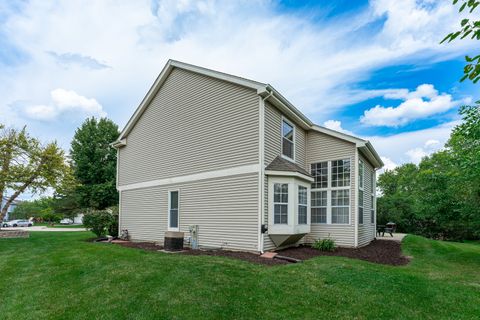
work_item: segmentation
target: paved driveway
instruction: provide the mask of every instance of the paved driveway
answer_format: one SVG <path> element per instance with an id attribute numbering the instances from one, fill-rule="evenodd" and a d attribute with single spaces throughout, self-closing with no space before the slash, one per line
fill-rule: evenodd
<path id="1" fill-rule="evenodd" d="M 60 228 L 54 227 L 56 228 L 50 228 L 46 226 L 33 226 L 31 227 L 3 227 L 2 230 L 16 230 L 37 231 L 46 231 L 51 232 L 49 231 L 58 232 L 66 232 L 66 231 L 70 232 L 81 231 L 88 231 L 84 228 L 70 228 L 72 227 L 67 228 L 63 228 L 59 227 Z"/>

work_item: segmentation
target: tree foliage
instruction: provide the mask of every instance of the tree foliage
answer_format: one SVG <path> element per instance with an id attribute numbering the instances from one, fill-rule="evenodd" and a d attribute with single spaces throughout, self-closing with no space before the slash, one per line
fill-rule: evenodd
<path id="1" fill-rule="evenodd" d="M 457 39 L 462 39 L 469 38 L 472 40 L 480 40 L 480 20 L 476 20 L 475 18 L 464 18 L 460 23 L 460 29 L 447 35 L 440 43 L 451 42 Z M 473 56 L 466 55 L 465 59 L 467 63 L 464 68 L 464 75 L 461 79 L 462 82 L 467 78 L 475 83 L 480 80 L 480 54 Z M 460 5 L 459 12 L 467 12 L 472 15 L 473 11 L 480 5 L 480 0 L 462 0 L 464 1 L 453 0 L 453 5 Z"/>
<path id="2" fill-rule="evenodd" d="M 83 218 L 83 225 L 94 233 L 99 237 L 107 235 L 118 236 L 118 211 L 110 209 L 106 210 L 93 210 L 86 213 Z"/>
<path id="3" fill-rule="evenodd" d="M 102 209 L 117 204 L 118 200 L 118 194 L 116 188 L 116 151 L 109 145 L 119 136 L 118 126 L 111 120 L 104 118 L 98 120 L 92 117 L 86 120 L 76 131 L 71 146 L 71 155 L 74 176 L 79 184 L 76 188 L 77 199 L 80 206 L 84 208 L 89 208 Z"/>
<path id="4" fill-rule="evenodd" d="M 463 120 L 461 124 L 455 127 L 444 149 L 422 159 L 418 166 L 413 164 L 405 164 L 379 176 L 378 185 L 383 195 L 378 199 L 377 207 L 378 223 L 383 224 L 390 220 L 396 222 L 400 231 L 418 234 L 434 238 L 459 240 L 464 239 L 480 239 L 480 105 L 474 106 L 464 106 L 460 110 Z"/>
<path id="5" fill-rule="evenodd" d="M 56 142 L 52 142 L 44 145 L 37 139 L 32 137 L 27 133 L 26 128 L 19 130 L 12 128 L 6 128 L 0 124 L 0 195 L 7 191 L 13 192 L 0 211 L 0 220 L 2 220 L 10 205 L 18 196 L 27 191 L 34 193 L 41 193 L 50 188 L 55 188 L 59 186 L 65 175 L 68 166 L 66 162 L 63 150 L 57 146 Z"/>

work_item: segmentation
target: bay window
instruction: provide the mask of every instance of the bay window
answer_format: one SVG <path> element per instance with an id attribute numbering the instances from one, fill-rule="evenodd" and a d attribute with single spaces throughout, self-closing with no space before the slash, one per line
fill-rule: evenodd
<path id="1" fill-rule="evenodd" d="M 274 224 L 288 224 L 288 184 L 275 183 L 274 186 Z"/>
<path id="2" fill-rule="evenodd" d="M 298 224 L 307 224 L 307 205 L 308 207 L 307 198 L 307 188 L 303 186 L 299 186 L 298 193 Z"/>

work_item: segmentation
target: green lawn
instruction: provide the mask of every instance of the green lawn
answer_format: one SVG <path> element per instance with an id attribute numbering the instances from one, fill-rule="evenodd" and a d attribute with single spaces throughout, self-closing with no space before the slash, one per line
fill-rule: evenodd
<path id="1" fill-rule="evenodd" d="M 53 226 L 48 223 L 41 222 L 33 224 L 36 226 L 45 226 L 51 228 L 84 228 L 84 226 L 82 225 L 76 224 L 66 225 L 58 224 L 54 224 Z"/>
<path id="2" fill-rule="evenodd" d="M 112 245 L 85 242 L 94 235 L 87 232 L 74 233 L 32 232 L 29 239 L 0 239 L 0 273 L 2 277 L 0 284 L 0 319 L 252 319 L 322 319 L 343 318 L 370 319 L 477 319 L 480 314 L 480 246 L 475 244 L 450 243 L 426 240 L 420 237 L 409 236 L 404 241 L 404 252 L 415 257 L 411 265 L 400 267 L 386 266 L 338 257 L 319 257 L 302 263 L 284 266 L 266 267 L 226 258 L 206 256 L 187 256 L 149 252 Z"/>

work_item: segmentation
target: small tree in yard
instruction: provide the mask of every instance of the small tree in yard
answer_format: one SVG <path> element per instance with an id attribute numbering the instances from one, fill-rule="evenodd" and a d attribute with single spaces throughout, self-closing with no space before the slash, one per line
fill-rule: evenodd
<path id="1" fill-rule="evenodd" d="M 21 130 L 10 128 L 8 129 L 0 123 L 0 195 L 3 195 L 6 190 L 13 191 L 11 195 L 0 209 L 0 221 L 2 220 L 11 204 L 16 199 L 24 192 L 39 193 L 43 192 L 48 188 L 56 188 L 60 183 L 64 177 L 67 166 L 65 159 L 63 150 L 59 148 L 55 142 L 44 145 L 37 139 L 32 137 L 27 133 L 25 127 Z"/>
<path id="2" fill-rule="evenodd" d="M 114 209 L 109 209 L 105 210 L 93 210 L 86 213 L 83 218 L 83 222 L 84 226 L 100 237 L 107 235 L 116 236 L 118 235 L 118 212 Z"/>

